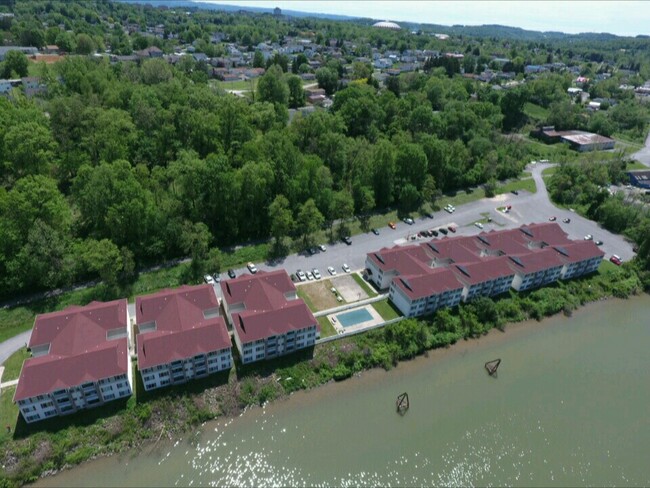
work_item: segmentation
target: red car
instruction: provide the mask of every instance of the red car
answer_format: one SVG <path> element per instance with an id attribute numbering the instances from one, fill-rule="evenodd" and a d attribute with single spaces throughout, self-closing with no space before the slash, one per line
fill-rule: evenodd
<path id="1" fill-rule="evenodd" d="M 393 222 L 389 222 L 388 225 L 391 229 L 396 229 L 396 224 Z"/>
<path id="2" fill-rule="evenodd" d="M 449 227 L 448 225 L 448 230 L 452 232 L 453 233 L 457 232 L 456 231 L 456 230 L 455 226 L 451 225 Z"/>
<path id="3" fill-rule="evenodd" d="M 610 261 L 616 265 L 620 266 L 622 263 L 622 262 L 619 256 L 615 255 L 613 255 L 610 257 Z"/>

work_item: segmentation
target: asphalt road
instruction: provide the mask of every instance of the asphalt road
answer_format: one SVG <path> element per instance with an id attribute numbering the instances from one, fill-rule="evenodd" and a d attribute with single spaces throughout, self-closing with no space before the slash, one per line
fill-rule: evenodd
<path id="1" fill-rule="evenodd" d="M 422 230 L 443 227 L 453 224 L 457 227 L 457 235 L 476 235 L 482 231 L 473 224 L 489 215 L 493 222 L 484 224 L 484 231 L 514 228 L 526 224 L 548 221 L 549 217 L 554 216 L 572 239 L 583 239 L 585 235 L 591 234 L 595 240 L 602 240 L 606 260 L 613 254 L 617 254 L 624 261 L 630 260 L 634 255 L 631 244 L 618 235 L 612 233 L 602 228 L 596 223 L 580 216 L 573 212 L 555 207 L 550 201 L 541 175 L 543 170 L 552 165 L 546 164 L 537 164 L 528 166 L 537 185 L 537 192 L 533 194 L 522 190 L 516 195 L 509 193 L 489 199 L 482 199 L 458 207 L 454 213 L 450 214 L 443 210 L 435 213 L 434 218 L 416 218 L 413 226 L 399 221 L 394 231 L 386 225 L 379 229 L 380 235 L 376 236 L 370 233 L 353 236 L 351 246 L 340 242 L 327 246 L 327 250 L 311 256 L 305 254 L 294 254 L 273 262 L 255 263 L 258 269 L 267 271 L 283 268 L 290 274 L 294 273 L 299 269 L 306 271 L 317 267 L 324 277 L 328 276 L 327 267 L 331 266 L 335 268 L 338 274 L 343 274 L 342 265 L 347 264 L 353 271 L 364 269 L 366 254 L 384 248 L 416 242 L 407 239 Z M 28 331 L 0 344 L 0 364 L 27 342 L 32 331 Z M 511 212 L 506 214 L 499 212 L 497 208 L 512 204 Z M 650 146 L 640 152 L 648 156 L 646 164 L 650 165 Z M 235 269 L 238 276 L 243 273 L 249 273 L 246 268 Z M 129 311 L 133 316 L 135 312 L 134 304 L 129 304 Z M 562 223 L 562 219 L 568 217 L 572 221 L 568 224 Z M 225 272 L 220 275 L 223 280 L 229 278 Z M 218 297 L 221 289 L 215 286 Z M 650 135 L 646 143 L 650 145 Z"/>
<path id="2" fill-rule="evenodd" d="M 630 156 L 630 157 L 638 161 L 646 166 L 650 167 L 650 133 L 649 133 L 645 142 L 645 147 Z"/>
<path id="3" fill-rule="evenodd" d="M 453 224 L 457 227 L 457 235 L 476 235 L 482 231 L 473 224 L 489 215 L 492 219 L 492 223 L 485 223 L 483 231 L 498 230 L 518 227 L 524 224 L 547 222 L 550 217 L 555 216 L 558 222 L 572 239 L 583 239 L 585 235 L 591 234 L 595 240 L 603 241 L 602 249 L 606 252 L 606 260 L 613 254 L 617 254 L 625 261 L 633 258 L 632 246 L 620 236 L 603 229 L 596 223 L 580 216 L 573 212 L 555 207 L 550 201 L 541 174 L 551 164 L 538 164 L 528 166 L 537 185 L 537 192 L 533 194 L 521 190 L 518 196 L 510 193 L 487 199 L 483 199 L 459 206 L 452 215 L 443 210 L 436 212 L 433 219 L 425 217 L 415 219 L 413 226 L 399 221 L 395 230 L 390 229 L 387 225 L 379 229 L 380 235 L 376 236 L 371 233 L 352 236 L 352 245 L 347 245 L 341 242 L 327 246 L 327 250 L 310 256 L 305 253 L 290 255 L 276 262 L 255 263 L 258 269 L 268 271 L 284 267 L 290 274 L 299 269 L 306 271 L 317 267 L 323 276 L 327 275 L 327 267 L 332 265 L 340 275 L 344 263 L 354 270 L 364 269 L 366 254 L 387 247 L 421 241 L 407 241 L 408 237 L 422 230 L 443 227 Z M 497 208 L 512 204 L 512 210 L 507 214 L 500 212 Z M 243 273 L 248 273 L 247 268 L 235 269 L 238 276 Z M 570 224 L 562 223 L 562 218 L 571 218 Z M 220 278 L 227 279 L 225 271 Z"/>

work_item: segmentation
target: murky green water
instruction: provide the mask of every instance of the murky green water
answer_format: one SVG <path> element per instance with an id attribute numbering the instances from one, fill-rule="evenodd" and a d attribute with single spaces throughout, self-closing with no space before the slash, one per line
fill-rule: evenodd
<path id="1" fill-rule="evenodd" d="M 646 296 L 627 301 L 610 301 L 591 305 L 569 318 L 559 317 L 531 326 L 521 326 L 452 348 L 402 365 L 390 372 L 374 371 L 339 384 L 332 384 L 247 413 L 235 419 L 205 425 L 193 438 L 139 452 L 92 462 L 39 483 L 43 486 L 270 486 L 326 486 L 515 485 L 519 486 L 650 485 L 650 407 L 650 297 Z M 408 391 L 412 408 L 402 417 L 395 413 L 396 396 Z M 490 378 L 482 368 L 485 361 L 502 358 L 497 378 Z"/>

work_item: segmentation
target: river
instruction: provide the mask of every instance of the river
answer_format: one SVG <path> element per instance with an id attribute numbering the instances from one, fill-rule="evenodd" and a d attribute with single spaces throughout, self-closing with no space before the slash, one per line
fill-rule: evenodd
<path id="1" fill-rule="evenodd" d="M 647 411 L 650 398 L 650 323 L 648 319 L 650 297 L 646 295 L 628 300 L 612 300 L 589 305 L 569 317 L 559 316 L 537 323 L 512 326 L 506 333 L 494 331 L 480 340 L 465 342 L 403 364 L 391 371 L 375 370 L 343 382 L 330 384 L 259 408 L 250 409 L 238 418 L 208 423 L 186 439 L 94 461 L 38 482 L 38 486 L 360 486 L 467 486 L 514 485 L 519 486 L 650 485 L 648 458 L 650 450 L 650 418 Z M 409 393 L 410 408 L 403 417 L 395 413 L 395 397 L 404 391 Z M 487 375 L 482 364 L 497 357 L 503 359 L 496 378 Z"/>

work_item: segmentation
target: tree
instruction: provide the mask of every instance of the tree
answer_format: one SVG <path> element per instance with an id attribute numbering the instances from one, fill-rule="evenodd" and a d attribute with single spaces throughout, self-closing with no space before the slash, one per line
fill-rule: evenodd
<path id="1" fill-rule="evenodd" d="M 123 255 L 118 247 L 108 239 L 96 240 L 90 239 L 84 242 L 81 258 L 88 270 L 98 274 L 100 278 L 109 289 L 118 284 L 118 279 L 124 267 Z"/>
<path id="2" fill-rule="evenodd" d="M 288 102 L 290 108 L 295 108 L 302 107 L 305 103 L 305 95 L 304 90 L 302 86 L 302 81 L 299 76 L 292 75 L 288 75 L 286 79 L 289 91 Z"/>
<path id="3" fill-rule="evenodd" d="M 15 50 L 11 50 L 6 53 L 2 73 L 2 77 L 7 79 L 12 78 L 17 78 L 26 77 L 28 74 L 28 68 L 29 62 L 25 54 L 20 51 Z"/>
<path id="4" fill-rule="evenodd" d="M 76 46 L 75 53 L 83 55 L 89 55 L 95 52 L 96 48 L 95 42 L 89 35 L 84 33 L 79 33 L 76 38 Z"/>
<path id="5" fill-rule="evenodd" d="M 399 193 L 398 203 L 400 212 L 406 214 L 418 208 L 420 201 L 420 195 L 416 187 L 410 183 L 403 186 L 402 187 Z"/>
<path id="6" fill-rule="evenodd" d="M 259 101 L 265 102 L 270 102 L 274 104 L 287 105 L 289 97 L 289 89 L 283 75 L 282 69 L 277 65 L 272 65 L 260 79 L 257 86 L 257 96 Z"/>
<path id="7" fill-rule="evenodd" d="M 393 93 L 396 97 L 400 97 L 400 81 L 399 76 L 388 76 L 385 80 L 385 85 L 387 89 Z"/>
<path id="8" fill-rule="evenodd" d="M 339 219 L 339 233 L 341 237 L 348 232 L 346 232 L 347 228 L 346 221 L 354 215 L 354 201 L 349 192 L 342 190 L 334 194 L 332 199 L 330 212 L 331 221 Z"/>
<path id="9" fill-rule="evenodd" d="M 304 247 L 310 247 L 313 243 L 313 239 L 312 234 L 317 231 L 322 227 L 324 221 L 324 217 L 318 209 L 313 199 L 310 198 L 301 206 L 296 223 L 302 237 Z"/>
<path id="10" fill-rule="evenodd" d="M 268 214 L 270 222 L 270 228 L 271 234 L 276 241 L 276 245 L 279 249 L 282 239 L 290 234 L 293 230 L 295 224 L 291 210 L 289 207 L 289 202 L 284 195 L 278 195 L 269 206 Z"/>
<path id="11" fill-rule="evenodd" d="M 265 65 L 264 56 L 262 52 L 258 50 L 256 50 L 254 54 L 253 61 L 253 67 L 256 68 L 263 68 Z"/>
<path id="12" fill-rule="evenodd" d="M 204 273 L 208 256 L 209 249 L 212 236 L 207 226 L 203 223 L 193 223 L 186 221 L 183 225 L 181 239 L 181 244 L 185 253 L 190 256 L 191 260 L 189 271 L 189 278 L 193 280 L 198 280 Z"/>
<path id="13" fill-rule="evenodd" d="M 16 179 L 29 174 L 43 174 L 52 166 L 56 149 L 56 144 L 53 139 L 51 132 L 45 127 L 35 122 L 29 121 L 16 124 L 9 128 L 4 136 L 5 167 L 8 171 Z"/>
<path id="14" fill-rule="evenodd" d="M 327 67 L 323 67 L 316 70 L 316 77 L 318 84 L 319 88 L 324 89 L 327 95 L 332 95 L 336 91 L 338 84 L 338 74 L 334 71 Z"/>

